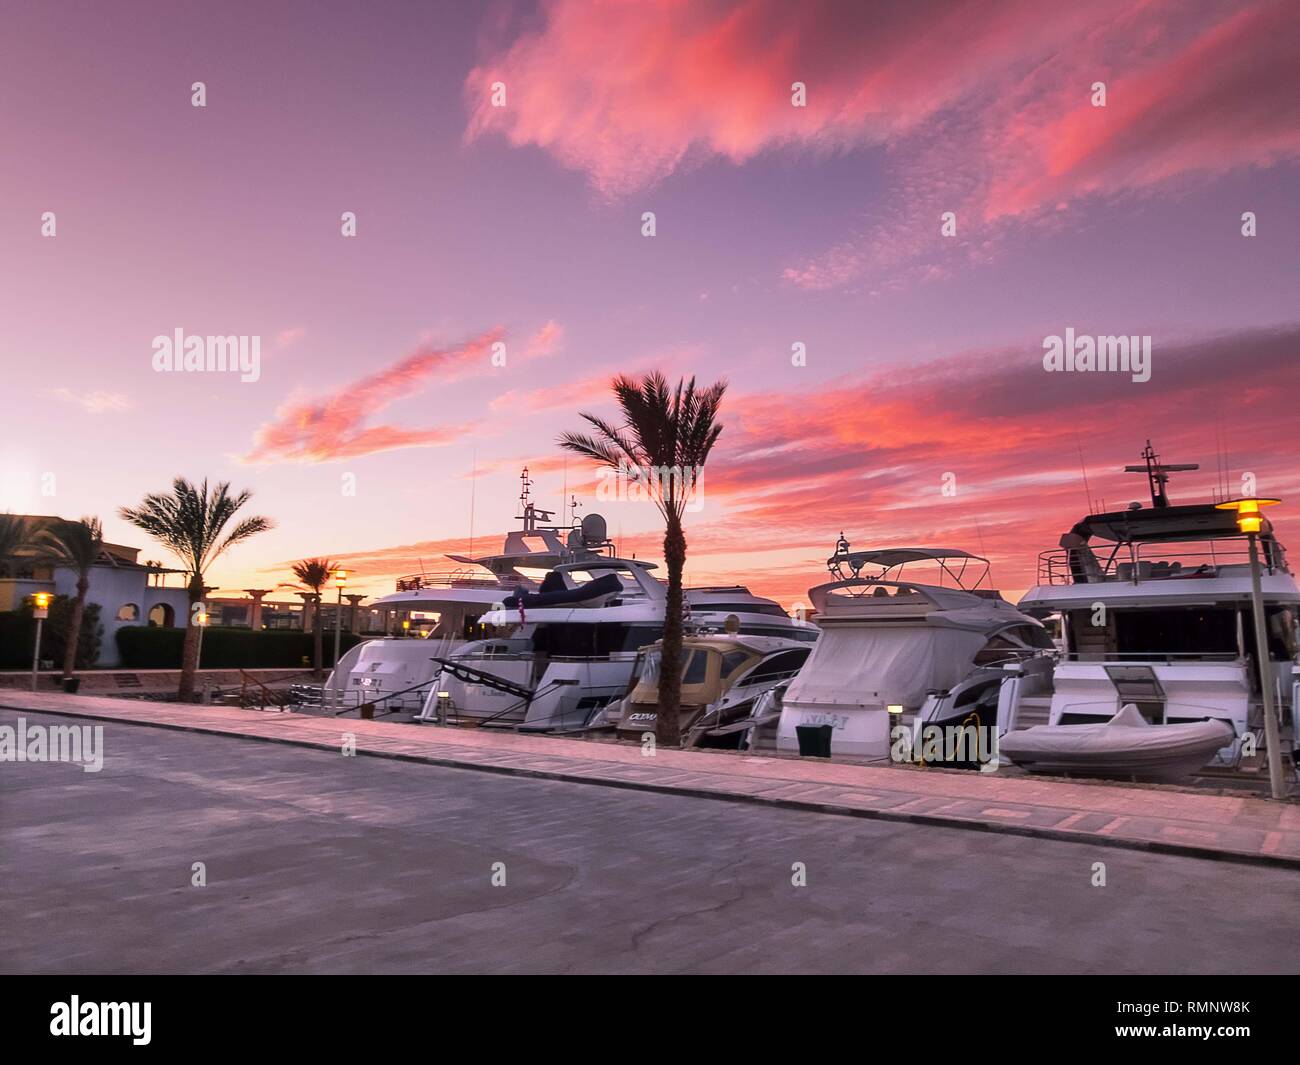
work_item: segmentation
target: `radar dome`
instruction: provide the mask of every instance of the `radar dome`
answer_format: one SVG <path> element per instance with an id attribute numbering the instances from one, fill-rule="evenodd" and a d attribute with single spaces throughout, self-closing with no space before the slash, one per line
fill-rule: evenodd
<path id="1" fill-rule="evenodd" d="M 583 517 L 581 524 L 581 529 L 583 540 L 587 545 L 596 545 L 605 543 L 608 539 L 606 522 L 602 515 L 591 513 Z"/>

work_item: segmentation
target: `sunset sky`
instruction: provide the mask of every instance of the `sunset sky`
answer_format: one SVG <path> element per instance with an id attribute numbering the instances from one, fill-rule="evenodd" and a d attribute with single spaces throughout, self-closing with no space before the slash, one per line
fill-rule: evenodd
<path id="1" fill-rule="evenodd" d="M 1145 496 L 1143 479 L 1116 472 L 1152 439 L 1166 460 L 1203 464 L 1173 484 L 1175 498 L 1206 498 L 1227 469 L 1233 494 L 1248 471 L 1262 494 L 1281 496 L 1280 535 L 1300 529 L 1295 409 L 1300 391 L 1300 4 L 1188 2 L 720 3 L 55 3 L 0 4 L 0 355 L 5 403 L 0 439 L 0 510 L 102 516 L 109 539 L 163 554 L 115 513 L 179 475 L 232 481 L 278 527 L 236 549 L 209 574 L 221 590 L 274 586 L 300 557 L 323 554 L 352 563 L 360 591 L 391 592 L 392 578 L 469 547 L 490 551 L 514 525 L 520 466 L 533 470 L 539 504 L 560 507 L 562 486 L 606 517 L 626 553 L 659 556 L 658 514 L 647 504 L 597 502 L 593 470 L 554 444 L 584 410 L 613 415 L 607 382 L 618 371 L 729 379 L 721 440 L 706 469 L 702 510 L 688 515 L 688 582 L 739 581 L 790 606 L 817 582 L 841 529 L 855 546 L 938 545 L 989 554 L 996 584 L 1015 592 L 1032 583 L 1035 557 L 1088 509 L 1081 464 L 1093 498 L 1117 506 Z M 153 371 L 151 341 L 180 327 L 187 333 L 261 336 L 261 378 Z M 1043 339 L 1066 331 L 1152 336 L 1152 376 L 1044 372 Z M 341 235 L 342 213 L 356 212 L 357 236 Z M 792 106 L 792 83 L 805 83 L 807 107 Z M 642 213 L 655 212 L 656 236 L 642 236 Z M 506 366 L 491 363 L 494 342 L 506 343 Z"/>

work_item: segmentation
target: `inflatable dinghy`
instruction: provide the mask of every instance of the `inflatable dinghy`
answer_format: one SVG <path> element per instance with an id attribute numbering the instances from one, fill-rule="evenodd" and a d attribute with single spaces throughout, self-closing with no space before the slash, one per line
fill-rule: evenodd
<path id="1" fill-rule="evenodd" d="M 1136 779 L 1174 779 L 1185 777 L 1206 764 L 1218 750 L 1231 744 L 1236 736 L 1232 726 L 1221 720 L 1159 725 L 1151 725 L 1131 702 L 1107 722 L 1095 724 L 1041 725 L 1006 734 L 999 742 L 999 753 L 1029 772 Z"/>

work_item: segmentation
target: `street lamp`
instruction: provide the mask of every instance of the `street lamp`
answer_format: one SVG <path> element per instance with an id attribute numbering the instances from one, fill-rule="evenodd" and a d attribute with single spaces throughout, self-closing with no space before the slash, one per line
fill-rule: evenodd
<path id="1" fill-rule="evenodd" d="M 51 593 L 45 592 L 37 592 L 32 594 L 33 604 L 33 616 L 36 622 L 35 644 L 32 671 L 32 678 L 31 687 L 33 692 L 37 691 L 41 641 L 42 637 L 43 622 L 48 616 L 48 610 L 52 597 Z"/>
<path id="2" fill-rule="evenodd" d="M 1227 501 L 1216 505 L 1218 509 L 1235 511 L 1237 527 L 1247 538 L 1248 542 L 1252 590 L 1252 611 L 1254 624 L 1257 665 L 1263 700 L 1265 735 L 1267 748 L 1271 794 L 1274 799 L 1285 799 L 1285 791 L 1281 758 L 1280 733 L 1273 702 L 1273 680 L 1270 669 L 1261 581 L 1261 573 L 1257 541 L 1264 520 L 1259 508 L 1280 503 L 1277 499 L 1252 498 Z"/>
<path id="3" fill-rule="evenodd" d="M 198 634 L 198 647 L 196 657 L 196 669 L 201 669 L 201 663 L 202 647 L 204 631 L 209 622 L 209 616 L 205 608 L 201 608 L 200 612 L 195 617 L 195 623 L 199 629 Z"/>
<path id="4" fill-rule="evenodd" d="M 339 690 L 339 678 L 337 670 L 340 654 L 342 607 L 343 590 L 346 586 L 347 580 L 347 572 L 341 567 L 332 572 L 337 588 L 336 620 L 333 659 L 332 664 L 333 682 L 331 688 L 331 702 L 336 701 Z"/>
<path id="5" fill-rule="evenodd" d="M 343 589 L 347 586 L 347 572 L 342 569 L 336 569 L 333 574 L 337 589 L 336 623 L 333 662 L 333 666 L 337 667 L 340 651 Z"/>

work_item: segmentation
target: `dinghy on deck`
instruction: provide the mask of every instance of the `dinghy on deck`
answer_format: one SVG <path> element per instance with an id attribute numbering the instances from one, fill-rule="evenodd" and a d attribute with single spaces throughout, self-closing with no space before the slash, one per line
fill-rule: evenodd
<path id="1" fill-rule="evenodd" d="M 999 745 L 999 753 L 1029 772 L 1134 779 L 1176 779 L 1188 776 L 1207 763 L 1235 738 L 1233 729 L 1226 721 L 1214 719 L 1191 723 L 1151 725 L 1132 702 L 1127 704 L 1106 723 L 1040 726 L 1005 734 Z"/>

